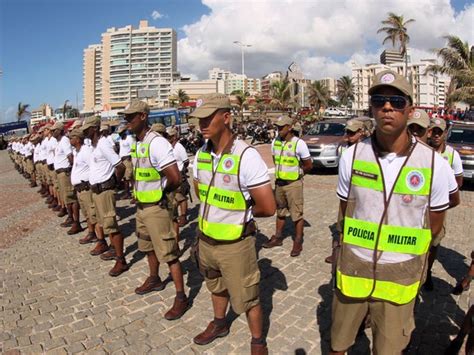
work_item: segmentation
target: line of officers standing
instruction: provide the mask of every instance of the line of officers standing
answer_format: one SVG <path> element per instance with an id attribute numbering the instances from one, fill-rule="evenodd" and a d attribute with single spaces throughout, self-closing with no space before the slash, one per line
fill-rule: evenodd
<path id="1" fill-rule="evenodd" d="M 413 110 L 412 89 L 407 80 L 391 70 L 375 75 L 369 92 L 372 111 L 376 124 L 373 135 L 366 137 L 363 123 L 355 119 L 347 124 L 347 146 L 341 156 L 337 192 L 340 202 L 338 225 L 340 235 L 334 243 L 333 257 L 335 286 L 331 333 L 331 353 L 344 353 L 354 342 L 360 325 L 369 314 L 374 338 L 374 353 L 399 354 L 408 344 L 414 327 L 413 314 L 416 296 L 424 283 L 429 290 L 430 270 L 435 250 L 441 238 L 446 210 L 459 203 L 458 185 L 461 181 L 454 165 L 460 158 L 444 142 L 446 128 L 443 121 L 432 121 L 429 130 L 435 149 L 430 148 L 415 130 L 407 128 L 409 122 L 429 127 L 423 112 Z M 308 146 L 294 134 L 292 120 L 284 115 L 277 119 L 278 136 L 272 143 L 272 153 L 275 166 L 275 192 L 271 185 L 267 167 L 258 151 L 233 135 L 231 127 L 231 103 L 225 95 L 211 94 L 199 98 L 192 116 L 199 119 L 200 130 L 207 143 L 196 154 L 193 164 L 193 182 L 195 194 L 200 200 L 196 243 L 192 250 L 211 295 L 214 317 L 207 327 L 193 339 L 196 344 L 204 345 L 228 334 L 230 329 L 225 317 L 229 303 L 237 314 L 246 313 L 251 336 L 251 354 L 267 354 L 268 350 L 262 327 L 263 312 L 259 302 L 259 271 L 255 245 L 256 225 L 254 217 L 270 217 L 277 212 L 276 232 L 263 246 L 267 248 L 282 246 L 285 218 L 290 215 L 295 227 L 290 257 L 298 257 L 303 249 L 303 175 L 312 169 Z M 171 144 L 147 125 L 149 109 L 146 103 L 134 100 L 123 112 L 128 128 L 136 136 L 130 151 L 133 175 L 133 194 L 137 204 L 136 229 L 139 249 L 147 254 L 150 276 L 135 292 L 142 293 L 163 289 L 164 285 L 157 273 L 161 263 L 167 263 L 176 289 L 174 304 L 164 317 L 169 320 L 180 318 L 191 305 L 184 291 L 180 256 L 173 219 L 173 192 L 183 183 Z M 123 254 L 123 239 L 116 221 L 114 191 L 115 184 L 122 179 L 127 167 L 100 133 L 100 119 L 92 117 L 85 120 L 82 126 L 68 133 L 73 149 L 72 176 L 77 165 L 88 166 L 88 177 L 81 175 L 79 181 L 72 181 L 80 201 L 87 190 L 89 204 L 84 204 L 89 225 L 96 225 L 97 244 L 91 253 L 114 256 L 116 262 L 109 274 L 116 276 L 129 269 Z M 57 125 L 46 131 L 63 138 L 61 128 Z M 107 233 L 114 248 L 110 250 L 104 238 Z M 89 150 L 89 160 L 82 157 Z M 91 146 L 85 144 L 85 139 L 90 139 Z"/>

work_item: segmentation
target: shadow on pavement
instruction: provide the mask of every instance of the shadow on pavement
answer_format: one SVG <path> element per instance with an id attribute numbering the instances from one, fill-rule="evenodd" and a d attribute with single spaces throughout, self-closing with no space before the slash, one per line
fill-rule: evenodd
<path id="1" fill-rule="evenodd" d="M 455 278 L 457 282 L 461 281 L 469 269 L 469 265 L 466 263 L 467 257 L 463 255 L 452 249 L 440 245 L 438 251 L 437 260 L 451 277 Z M 468 257 L 471 251 L 466 251 Z"/>
<path id="2" fill-rule="evenodd" d="M 183 274 L 187 274 L 186 278 L 186 284 L 190 290 L 188 296 L 190 304 L 192 305 L 193 301 L 199 293 L 203 283 L 204 279 L 200 273 L 194 262 L 193 262 L 190 257 L 181 263 L 183 271 Z"/>
<path id="3" fill-rule="evenodd" d="M 258 261 L 258 263 L 261 272 L 260 287 L 260 299 L 263 312 L 263 334 L 266 338 L 270 327 L 270 316 L 273 310 L 273 296 L 276 290 L 286 291 L 288 287 L 285 275 L 276 267 L 272 266 L 272 261 L 266 257 Z"/>

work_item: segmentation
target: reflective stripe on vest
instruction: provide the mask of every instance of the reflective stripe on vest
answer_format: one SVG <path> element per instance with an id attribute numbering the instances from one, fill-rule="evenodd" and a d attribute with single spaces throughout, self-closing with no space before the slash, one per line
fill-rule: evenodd
<path id="1" fill-rule="evenodd" d="M 296 150 L 298 138 L 294 136 L 290 142 L 283 141 L 279 139 L 274 140 L 272 155 L 273 154 L 275 166 L 275 177 L 278 179 L 290 181 L 295 181 L 299 179 L 300 175 L 299 161 L 296 155 Z"/>
<path id="2" fill-rule="evenodd" d="M 229 154 L 223 154 L 218 163 L 217 167 L 213 169 L 213 158 L 211 154 L 203 149 L 199 150 L 197 158 L 198 180 L 199 198 L 201 202 L 198 221 L 200 230 L 207 236 L 219 240 L 234 240 L 239 238 L 243 233 L 247 211 L 247 202 L 240 188 L 238 175 L 240 170 L 241 157 L 243 153 L 249 146 L 242 141 L 239 140 L 234 142 L 234 146 Z"/>
<path id="3" fill-rule="evenodd" d="M 450 146 L 446 146 L 444 151 L 441 155 L 444 159 L 448 161 L 448 162 L 451 167 L 453 166 L 454 154 L 454 148 L 453 148 Z"/>
<path id="4" fill-rule="evenodd" d="M 391 191 L 384 191 L 384 177 L 375 156 L 370 139 L 356 144 L 352 168 L 350 192 L 345 218 L 341 252 L 337 267 L 337 287 L 346 296 L 356 298 L 370 298 L 383 300 L 398 304 L 405 304 L 413 300 L 417 294 L 432 236 L 429 221 L 429 201 L 431 192 L 432 166 L 434 159 L 434 152 L 420 143 L 415 143 L 413 149 L 405 161 Z M 389 253 L 394 261 L 379 262 L 385 253 Z M 368 255 L 364 250 L 374 253 L 372 260 L 361 259 L 360 255 Z M 359 249 L 359 254 L 354 253 Z"/>
<path id="5" fill-rule="evenodd" d="M 151 165 L 149 150 L 151 141 L 160 136 L 154 132 L 148 131 L 142 143 L 141 141 L 138 146 L 136 142 L 132 144 L 131 153 L 134 175 L 134 184 L 135 184 L 133 193 L 136 200 L 142 203 L 152 203 L 160 201 L 163 195 L 161 184 L 161 176 L 157 169 Z"/>

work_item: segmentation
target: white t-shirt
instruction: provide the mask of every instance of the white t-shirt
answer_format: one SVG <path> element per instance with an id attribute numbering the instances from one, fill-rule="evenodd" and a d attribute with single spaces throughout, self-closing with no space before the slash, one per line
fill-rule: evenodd
<path id="1" fill-rule="evenodd" d="M 443 211 L 449 208 L 450 175 L 454 179 L 454 176 L 447 167 L 447 162 L 438 154 L 434 154 L 434 166 L 431 196 L 431 211 Z M 337 190 L 338 197 L 343 201 L 347 201 L 350 182 L 352 163 L 354 151 L 356 145 L 353 145 L 343 153 L 339 162 L 339 174 Z M 406 158 L 405 156 L 398 156 L 394 153 L 390 153 L 380 158 L 380 162 L 384 179 L 385 187 L 386 192 L 391 191 L 400 170 Z M 415 257 L 410 255 L 402 255 L 398 253 L 390 252 L 383 252 L 377 262 L 381 264 L 396 263 L 407 261 Z M 369 261 L 373 261 L 373 251 L 368 249 L 350 246 L 351 250 L 359 257 L 364 260 Z"/>
<path id="2" fill-rule="evenodd" d="M 183 168 L 185 162 L 190 160 L 189 159 L 186 150 L 180 142 L 176 142 L 173 148 L 174 155 L 176 159 L 178 167 L 178 170 L 181 172 Z"/>
<path id="3" fill-rule="evenodd" d="M 30 142 L 28 142 L 28 143 L 24 145 L 24 153 L 25 157 L 29 157 L 33 155 L 34 145 Z"/>
<path id="4" fill-rule="evenodd" d="M 294 137 L 293 140 L 297 139 L 296 148 L 296 155 L 299 160 L 309 159 L 311 157 L 310 154 L 307 144 L 301 139 L 297 137 Z M 273 150 L 274 144 L 277 138 L 274 138 L 271 144 L 271 148 L 273 152 Z"/>
<path id="5" fill-rule="evenodd" d="M 241 162 L 239 176 L 242 192 L 246 200 L 250 200 L 250 195 L 249 190 L 271 183 L 268 173 L 268 168 L 257 150 L 253 148 L 248 148 L 241 157 Z M 193 165 L 193 178 L 197 180 L 198 178 L 197 168 L 198 164 L 197 160 L 198 154 L 195 155 Z M 216 169 L 218 165 L 221 155 L 217 155 L 213 152 L 211 152 L 213 159 L 213 168 Z M 252 218 L 251 212 L 247 221 Z"/>
<path id="6" fill-rule="evenodd" d="M 33 159 L 33 160 L 35 163 L 41 160 L 41 145 L 42 144 L 38 143 L 34 146 Z"/>
<path id="7" fill-rule="evenodd" d="M 63 136 L 60 140 L 56 146 L 54 158 L 54 169 L 56 170 L 60 169 L 69 168 L 71 165 L 68 158 L 69 155 L 72 154 L 72 146 L 71 146 L 69 138 L 65 136 Z"/>
<path id="8" fill-rule="evenodd" d="M 453 171 L 455 176 L 463 176 L 463 168 L 461 159 L 459 153 L 455 150 L 454 149 L 453 162 L 452 167 L 451 167 Z"/>
<path id="9" fill-rule="evenodd" d="M 160 172 L 176 162 L 175 157 L 173 153 L 173 149 L 171 145 L 166 139 L 161 136 L 157 136 L 156 138 L 152 139 L 149 149 L 150 161 L 152 165 L 156 170 Z M 161 179 L 162 189 L 166 186 L 167 181 L 166 176 L 162 173 Z M 137 151 L 139 151 L 142 143 L 141 141 L 137 141 Z M 146 133 L 145 139 L 148 134 L 152 134 L 151 130 Z"/>
<path id="10" fill-rule="evenodd" d="M 135 140 L 134 139 L 131 135 L 127 135 L 125 139 L 120 139 L 119 144 L 120 149 L 119 150 L 119 155 L 121 158 L 126 156 L 130 156 L 132 146 Z"/>
<path id="11" fill-rule="evenodd" d="M 106 137 L 101 137 L 97 143 L 96 147 L 92 147 L 93 151 L 92 154 L 92 158 L 90 161 L 90 173 L 89 180 L 91 185 L 102 183 L 110 179 L 114 172 L 115 167 L 121 163 L 121 159 L 115 151 L 109 141 Z"/>
<path id="12" fill-rule="evenodd" d="M 92 156 L 92 147 L 86 145 L 82 145 L 80 150 L 73 149 L 74 159 L 71 174 L 71 184 L 76 185 L 82 182 L 88 182 L 90 173 L 90 164 Z"/>
<path id="13" fill-rule="evenodd" d="M 45 138 L 41 141 L 40 146 L 40 160 L 46 160 L 47 158 L 47 145 L 48 141 L 47 138 Z"/>
<path id="14" fill-rule="evenodd" d="M 90 146 L 90 147 L 92 146 L 92 142 L 90 138 L 84 138 L 84 145 Z"/>
<path id="15" fill-rule="evenodd" d="M 49 138 L 47 144 L 47 165 L 54 164 L 54 156 L 56 147 L 58 143 L 56 139 L 52 136 L 50 137 Z"/>

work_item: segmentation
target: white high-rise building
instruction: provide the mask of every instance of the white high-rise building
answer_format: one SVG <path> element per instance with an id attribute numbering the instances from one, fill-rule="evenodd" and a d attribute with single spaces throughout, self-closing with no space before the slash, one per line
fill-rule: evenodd
<path id="1" fill-rule="evenodd" d="M 166 103 L 170 94 L 170 90 L 173 79 L 177 76 L 177 39 L 175 30 L 171 28 L 157 28 L 148 25 L 147 21 L 141 20 L 138 29 L 130 25 L 120 28 L 109 28 L 102 36 L 102 41 L 100 45 L 89 46 L 84 52 L 84 111 L 90 111 L 100 109 L 106 110 L 122 108 L 133 98 L 140 97 L 142 93 L 146 92 L 152 105 L 158 105 Z"/>
<path id="2" fill-rule="evenodd" d="M 444 106 L 446 98 L 445 93 L 450 80 L 447 76 L 439 74 L 427 73 L 426 70 L 429 65 L 436 63 L 435 59 L 428 59 L 417 62 L 408 64 L 408 80 L 413 84 L 413 98 L 415 106 L 429 107 L 438 106 Z M 405 63 L 392 63 L 388 65 L 380 64 L 369 64 L 362 66 L 357 65 L 353 62 L 352 69 L 352 78 L 354 86 L 354 95 L 353 108 L 356 110 L 367 110 L 369 107 L 369 99 L 368 90 L 372 83 L 372 77 L 382 71 L 389 69 L 394 71 L 403 76 L 404 74 Z"/>

